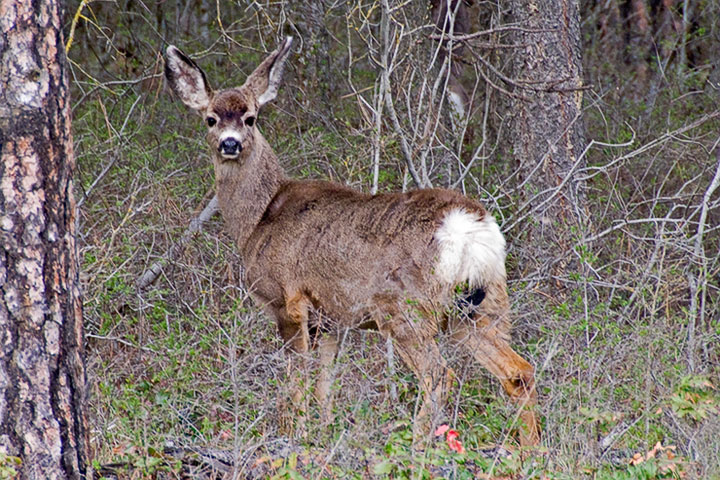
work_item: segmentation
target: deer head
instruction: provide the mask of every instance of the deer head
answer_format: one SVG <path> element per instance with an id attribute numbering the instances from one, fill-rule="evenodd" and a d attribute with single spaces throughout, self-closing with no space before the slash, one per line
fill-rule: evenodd
<path id="1" fill-rule="evenodd" d="M 215 155 L 216 162 L 220 164 L 224 162 L 242 162 L 255 152 L 259 134 L 256 125 L 257 116 L 261 108 L 276 97 L 293 38 L 288 36 L 283 43 L 262 62 L 248 77 L 242 86 L 216 91 L 211 88 L 203 71 L 196 63 L 175 46 L 168 46 L 166 53 L 165 74 L 171 88 L 183 103 L 203 116 L 208 127 L 207 140 Z"/>

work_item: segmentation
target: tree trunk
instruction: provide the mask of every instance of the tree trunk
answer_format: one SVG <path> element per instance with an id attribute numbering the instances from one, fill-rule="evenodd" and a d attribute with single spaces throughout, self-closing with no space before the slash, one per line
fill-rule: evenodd
<path id="1" fill-rule="evenodd" d="M 584 132 L 581 118 L 582 106 L 582 80 L 580 19 L 577 0 L 512 0 L 510 21 L 521 27 L 515 34 L 514 43 L 521 46 L 512 57 L 513 77 L 517 83 L 515 93 L 519 95 L 511 101 L 509 129 L 509 142 L 515 159 L 526 207 L 520 214 L 531 212 L 539 227 L 533 238 L 538 241 L 542 236 L 564 251 L 563 242 L 556 242 L 558 232 L 567 231 L 561 226 L 576 223 L 576 214 L 582 207 L 584 184 L 573 179 L 573 173 L 581 167 L 579 159 L 585 146 Z"/>
<path id="2" fill-rule="evenodd" d="M 73 159 L 66 61 L 61 29 L 64 10 L 62 2 L 47 0 L 24 1 L 0 0 L 0 201 L 0 453 L 21 459 L 17 479 L 75 479 L 88 477 L 88 431 L 85 413 L 86 391 L 83 343 L 82 308 L 79 290 L 77 252 L 75 242 L 75 205 L 72 190 Z"/>

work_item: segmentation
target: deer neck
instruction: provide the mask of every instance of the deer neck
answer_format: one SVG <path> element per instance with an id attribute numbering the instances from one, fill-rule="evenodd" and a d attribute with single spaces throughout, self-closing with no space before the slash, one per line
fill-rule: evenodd
<path id="1" fill-rule="evenodd" d="M 216 189 L 220 209 L 224 219 L 226 230 L 236 242 L 242 252 L 249 237 L 255 229 L 267 207 L 276 194 L 281 185 L 288 179 L 280 165 L 275 154 L 262 135 L 257 135 L 255 148 L 249 157 L 244 162 L 220 162 L 215 160 Z"/>

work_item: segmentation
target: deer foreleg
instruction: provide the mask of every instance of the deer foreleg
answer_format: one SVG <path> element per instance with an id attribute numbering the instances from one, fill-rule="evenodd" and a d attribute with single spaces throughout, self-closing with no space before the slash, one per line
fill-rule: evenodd
<path id="1" fill-rule="evenodd" d="M 308 405 L 305 391 L 307 372 L 306 358 L 309 348 L 308 313 L 310 302 L 306 296 L 299 292 L 295 292 L 286 296 L 284 309 L 278 312 L 278 325 L 280 334 L 285 342 L 287 349 L 287 365 L 289 382 L 290 408 L 285 408 L 281 415 L 281 423 L 286 431 L 304 436 L 306 432 L 305 427 L 305 419 Z"/>

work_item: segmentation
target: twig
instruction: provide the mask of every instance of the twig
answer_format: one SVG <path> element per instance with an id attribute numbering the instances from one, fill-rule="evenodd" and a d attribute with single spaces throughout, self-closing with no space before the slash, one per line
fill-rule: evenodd
<path id="1" fill-rule="evenodd" d="M 373 89 L 374 87 L 375 86 L 371 85 L 356 91 L 355 90 L 339 97 L 339 99 L 344 100 L 355 96 L 359 96 L 360 94 Z"/>
<path id="2" fill-rule="evenodd" d="M 606 164 L 595 166 L 588 166 L 583 168 L 580 172 L 591 172 L 586 175 L 578 179 L 581 181 L 586 181 L 591 179 L 598 174 L 606 172 L 610 168 L 621 162 L 635 157 L 675 137 L 683 134 L 698 127 L 703 124 L 720 116 L 720 109 L 706 114 L 689 124 L 670 132 L 664 134 L 651 141 L 639 148 L 617 158 Z M 599 142 L 594 143 L 599 145 Z"/>
<path id="3" fill-rule="evenodd" d="M 114 92 L 108 87 L 118 85 L 125 85 L 132 86 L 143 82 L 149 79 L 162 78 L 164 74 L 160 73 L 143 76 L 132 80 L 124 80 L 110 81 L 102 83 L 98 83 L 91 88 L 88 92 L 84 93 L 75 103 L 71 108 L 74 113 L 78 106 L 84 102 L 87 98 L 100 89 L 107 90 L 114 94 Z M 76 80 L 76 84 L 81 83 Z"/>
<path id="4" fill-rule="evenodd" d="M 157 279 L 167 261 L 176 258 L 178 254 L 194 233 L 201 230 L 203 225 L 218 211 L 218 204 L 217 195 L 213 197 L 201 213 L 190 222 L 189 226 L 178 242 L 173 245 L 163 256 L 146 270 L 137 282 L 136 285 L 139 290 L 144 289 Z"/>
<path id="5" fill-rule="evenodd" d="M 604 437 L 598 442 L 601 450 L 601 456 L 604 456 L 610 449 L 621 437 L 641 420 L 643 417 L 642 415 L 632 421 L 628 422 L 623 421 L 619 423 Z"/>
<path id="6" fill-rule="evenodd" d="M 388 28 L 389 20 L 387 12 L 383 10 L 381 18 L 381 30 L 383 37 L 383 41 L 381 57 L 381 63 L 382 73 L 379 80 L 379 84 L 375 99 L 375 121 L 372 141 L 373 149 L 373 178 L 371 192 L 373 195 L 377 194 L 379 186 L 379 170 L 381 142 L 382 114 L 384 107 L 384 97 L 388 87 L 385 74 L 388 70 L 389 46 L 386 40 Z"/>
<path id="7" fill-rule="evenodd" d="M 79 209 L 90 195 L 99 182 L 100 182 L 114 165 L 118 158 L 119 155 L 117 147 L 110 156 L 110 160 L 103 169 L 93 182 L 87 189 L 84 193 L 83 197 L 77 202 L 77 208 Z"/>
<path id="8" fill-rule="evenodd" d="M 116 342 L 121 344 L 132 348 L 136 348 L 148 352 L 153 353 L 157 353 L 156 351 L 148 347 L 140 345 L 134 344 L 130 342 L 119 337 L 111 336 L 105 336 L 87 333 L 85 335 L 86 338 L 90 338 L 109 341 Z"/>
<path id="9" fill-rule="evenodd" d="M 389 67 L 385 65 L 382 72 L 386 88 L 385 91 L 385 103 L 395 131 L 399 138 L 401 149 L 405 158 L 410 174 L 417 187 L 422 188 L 425 186 L 421 180 L 412 161 L 412 155 L 411 151 L 401 127 L 397 114 L 395 110 L 391 92 L 389 74 Z M 383 35 L 383 43 L 389 46 L 389 28 L 384 28 L 382 33 Z M 388 1 L 383 1 L 383 15 L 389 15 L 389 10 Z"/>
<path id="10" fill-rule="evenodd" d="M 615 231 L 623 228 L 629 225 L 647 223 L 654 223 L 658 224 L 665 223 L 672 223 L 679 224 L 685 222 L 685 219 L 677 219 L 658 217 L 648 217 L 650 218 L 645 218 L 626 220 L 620 220 L 619 223 L 607 228 L 601 232 L 589 237 L 583 239 L 577 242 L 575 246 L 585 245 L 595 241 Z"/>
<path id="11" fill-rule="evenodd" d="M 100 182 L 114 165 L 118 159 L 119 155 L 118 150 L 123 139 L 124 131 L 133 112 L 143 95 L 138 95 L 128 112 L 122 125 L 119 132 L 115 131 L 115 138 L 117 141 L 118 145 L 111 155 L 111 159 L 101 172 L 95 179 L 88 189 L 86 190 L 84 196 L 77 202 L 77 208 L 80 208 L 85 201 L 90 195 L 99 182 Z"/>
<path id="12" fill-rule="evenodd" d="M 704 324 L 704 306 L 706 290 L 706 283 L 707 261 L 703 245 L 703 240 L 709 202 L 714 192 L 720 185 L 720 145 L 716 145 L 716 167 L 714 176 L 703 196 L 701 213 L 695 238 L 693 256 L 700 265 L 695 276 L 692 268 L 688 273 L 688 281 L 690 289 L 690 306 L 687 337 L 688 347 L 688 359 L 690 372 L 695 372 L 695 357 L 696 331 L 699 315 L 700 325 Z M 698 293 L 700 297 L 700 308 L 698 308 Z"/>
<path id="13" fill-rule="evenodd" d="M 587 90 L 593 87 L 589 85 L 577 87 L 566 87 L 558 88 L 557 85 L 567 82 L 572 79 L 570 77 L 564 78 L 559 78 L 537 81 L 533 81 L 513 79 L 503 74 L 481 55 L 469 48 L 472 55 L 505 83 L 519 89 L 527 90 L 537 92 L 546 92 L 550 93 L 567 92 L 572 92 L 580 90 Z M 533 83 L 543 85 L 542 87 L 532 87 Z M 519 96 L 524 100 L 528 101 L 533 99 Z"/>
<path id="14" fill-rule="evenodd" d="M 386 353 L 387 371 L 390 378 L 389 387 L 390 400 L 394 403 L 398 401 L 397 385 L 394 378 L 396 372 L 395 368 L 394 351 L 392 340 L 389 336 L 386 341 Z"/>
<path id="15" fill-rule="evenodd" d="M 585 156 L 594 144 L 592 140 L 575 161 L 560 183 L 552 189 L 541 192 L 525 202 L 522 206 L 518 208 L 518 213 L 533 205 L 526 213 L 512 223 L 505 231 L 509 231 L 520 224 L 525 219 L 536 211 L 541 211 L 541 209 L 550 203 L 561 191 L 567 183 L 573 179 L 577 169 L 583 162 Z M 550 144 L 548 150 L 534 168 L 526 180 L 543 164 L 546 157 L 549 156 L 552 150 L 552 145 L 556 144 L 566 133 L 571 127 L 573 123 L 579 120 L 581 114 L 578 114 L 570 123 L 562 134 Z M 551 192 L 552 193 L 537 204 L 535 202 L 536 198 Z M 518 188 L 522 187 L 523 183 Z"/>
<path id="16" fill-rule="evenodd" d="M 496 33 L 512 31 L 518 31 L 526 33 L 542 33 L 559 31 L 556 29 L 532 29 L 516 26 L 509 25 L 507 26 L 494 28 L 490 29 L 462 35 L 436 34 L 429 35 L 432 40 L 439 40 L 450 39 L 456 41 L 464 41 L 486 35 L 490 35 Z"/>
<path id="17" fill-rule="evenodd" d="M 319 477 L 321 473 L 325 471 L 329 463 L 335 455 L 340 444 L 343 440 L 347 431 L 346 427 L 341 433 L 338 439 L 333 446 L 326 458 L 325 458 L 317 478 Z"/>

